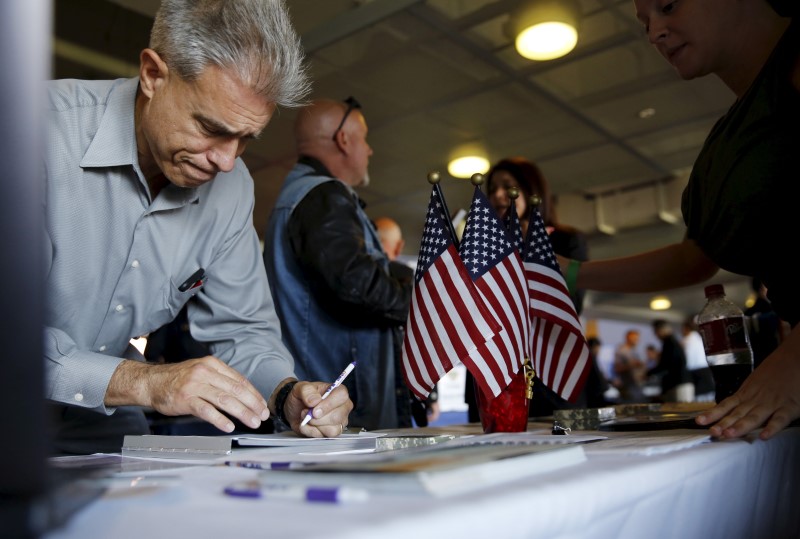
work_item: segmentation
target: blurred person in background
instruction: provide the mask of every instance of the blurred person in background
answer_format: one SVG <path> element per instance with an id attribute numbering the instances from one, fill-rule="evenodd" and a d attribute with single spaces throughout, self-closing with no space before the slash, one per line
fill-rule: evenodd
<path id="1" fill-rule="evenodd" d="M 691 376 L 686 366 L 686 357 L 681 344 L 675 336 L 672 326 L 666 320 L 658 319 L 652 322 L 653 330 L 656 336 L 661 342 L 661 349 L 658 354 L 658 364 L 647 371 L 647 375 L 660 375 L 661 399 L 664 402 L 692 402 L 694 398 L 694 386 L 691 380 Z"/>
<path id="2" fill-rule="evenodd" d="M 640 338 L 640 331 L 631 329 L 625 332 L 624 340 L 615 351 L 613 366 L 613 370 L 615 378 L 615 385 L 620 393 L 620 400 L 625 403 L 642 403 L 647 401 L 644 391 L 647 367 L 637 350 Z"/>
<path id="3" fill-rule="evenodd" d="M 715 386 L 713 376 L 707 361 L 703 342 L 694 317 L 686 318 L 682 324 L 682 338 L 681 342 L 686 358 L 686 366 L 690 373 L 695 390 L 694 400 L 702 402 L 715 402 Z"/>

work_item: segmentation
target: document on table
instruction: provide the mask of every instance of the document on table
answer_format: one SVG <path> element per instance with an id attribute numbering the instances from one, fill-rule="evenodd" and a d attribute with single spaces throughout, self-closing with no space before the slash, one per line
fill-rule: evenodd
<path id="1" fill-rule="evenodd" d="M 295 484 L 321 486 L 342 486 L 363 488 L 373 492 L 388 494 L 429 494 L 439 497 L 459 494 L 556 470 L 584 462 L 586 458 L 581 444 L 545 444 L 541 445 L 505 444 L 450 445 L 454 442 L 445 442 L 437 445 L 377 453 L 359 458 L 352 458 L 286 469 L 261 472 L 260 480 L 265 485 L 278 485 Z"/>
<path id="2" fill-rule="evenodd" d="M 376 449 L 377 439 L 385 435 L 378 433 L 363 432 L 357 433 L 343 433 L 337 437 L 323 438 L 312 438 L 300 436 L 293 432 L 287 431 L 282 433 L 270 434 L 250 434 L 229 436 L 237 446 L 258 447 L 291 447 L 306 450 L 317 450 L 321 449 L 336 450 L 349 450 Z"/>
<path id="3" fill-rule="evenodd" d="M 447 444 L 451 446 L 458 445 L 555 445 L 574 444 L 598 441 L 607 439 L 607 436 L 602 435 L 584 434 L 555 435 L 541 431 L 537 432 L 501 433 L 484 434 L 468 436 L 463 436 Z"/>
<path id="4" fill-rule="evenodd" d="M 331 438 L 307 438 L 288 431 L 275 434 L 248 434 L 212 436 L 125 435 L 121 454 L 126 457 L 179 459 L 189 461 L 212 461 L 222 457 L 231 455 L 234 446 L 251 447 L 291 448 L 295 450 L 318 452 L 358 450 L 375 451 L 378 440 L 383 434 L 366 432 L 351 434 L 347 433 Z"/>
<path id="5" fill-rule="evenodd" d="M 616 455 L 641 455 L 645 456 L 656 455 L 689 448 L 711 441 L 710 435 L 697 433 L 685 434 L 672 433 L 643 436 L 639 434 L 609 437 L 608 439 L 585 445 L 586 452 L 591 455 L 611 454 Z"/>

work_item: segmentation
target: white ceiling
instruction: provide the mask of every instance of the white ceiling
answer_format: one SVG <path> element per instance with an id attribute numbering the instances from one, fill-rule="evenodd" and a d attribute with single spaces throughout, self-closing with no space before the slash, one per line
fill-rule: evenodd
<path id="1" fill-rule="evenodd" d="M 564 58 L 548 62 L 533 62 L 518 56 L 503 29 L 519 0 L 287 0 L 290 12 L 305 47 L 316 97 L 358 98 L 370 128 L 369 141 L 375 152 L 370 165 L 371 185 L 361 191 L 371 217 L 389 215 L 400 223 L 406 237 L 408 255 L 413 256 L 418 245 L 430 189 L 425 176 L 434 169 L 444 173 L 443 187 L 450 209 L 468 208 L 472 189 L 467 181 L 450 178 L 446 173 L 447 158 L 460 144 L 482 144 L 492 162 L 510 155 L 523 155 L 538 162 L 559 198 L 560 220 L 581 227 L 589 234 L 592 259 L 650 249 L 682 238 L 682 220 L 670 225 L 653 210 L 653 220 L 632 218 L 657 184 L 668 184 L 667 211 L 679 217 L 679 193 L 707 132 L 733 101 L 733 94 L 713 77 L 683 82 L 647 43 L 629 0 L 581 0 L 580 36 L 577 48 Z M 89 78 L 127 76 L 137 63 L 138 51 L 147 44 L 150 19 L 158 4 L 158 0 L 59 0 L 55 5 L 55 76 Z M 256 182 L 255 227 L 262 233 L 283 176 L 295 159 L 291 130 L 294 111 L 282 110 L 260 140 L 250 146 L 244 156 Z M 645 307 L 651 295 L 589 294 L 585 315 L 630 319 L 654 317 Z M 701 286 L 670 294 L 675 308 L 659 315 L 676 320 L 698 311 L 704 303 Z M 749 292 L 749 281 L 723 272 L 714 282 L 724 282 L 733 299 L 742 303 Z M 612 237 L 598 231 L 598 200 L 605 201 L 606 218 L 623 224 Z M 651 106 L 655 115 L 642 120 L 638 112 Z"/>

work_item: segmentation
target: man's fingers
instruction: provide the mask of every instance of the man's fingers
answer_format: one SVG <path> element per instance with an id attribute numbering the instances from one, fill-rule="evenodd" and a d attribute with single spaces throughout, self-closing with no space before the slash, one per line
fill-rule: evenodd
<path id="1" fill-rule="evenodd" d="M 252 411 L 260 421 L 266 420 L 269 416 L 269 411 L 266 400 L 250 382 L 237 371 L 217 360 L 216 366 L 218 367 L 217 371 L 222 377 L 216 385 L 233 396 L 240 401 Z"/>
<path id="2" fill-rule="evenodd" d="M 246 379 L 236 371 L 212 356 L 207 356 L 163 367 L 160 378 L 153 389 L 153 404 L 156 409 L 168 415 L 179 415 L 189 413 L 207 421 L 226 432 L 232 431 L 234 426 L 230 419 L 223 414 L 236 418 L 246 425 L 256 428 L 270 415 L 264 399 Z"/>
<path id="3" fill-rule="evenodd" d="M 313 382 L 315 383 L 306 384 L 301 389 L 301 399 L 305 405 L 312 410 L 312 414 L 314 418 L 319 418 L 344 405 L 350 402 L 349 397 L 349 393 L 345 385 L 341 385 L 332 391 L 325 399 L 321 399 L 321 394 L 326 391 L 329 385 L 321 382 Z"/>
<path id="4" fill-rule="evenodd" d="M 232 421 L 227 417 L 221 413 L 210 403 L 198 397 L 192 397 L 188 404 L 192 414 L 193 415 L 210 423 L 223 432 L 229 433 L 233 431 L 235 427 Z"/>
<path id="5" fill-rule="evenodd" d="M 237 380 L 226 376 L 221 384 L 221 388 L 232 398 L 243 405 L 259 422 L 265 420 L 269 417 L 269 412 L 266 401 L 254 387 L 244 378 L 240 376 Z"/>
<path id="6" fill-rule="evenodd" d="M 319 397 L 327 388 L 329 384 L 321 382 L 297 384 L 297 387 L 301 406 L 311 410 L 313 419 L 305 426 L 300 428 L 300 432 L 306 436 L 317 437 L 323 436 L 328 437 L 340 435 L 348 423 L 348 417 L 353 405 L 346 387 L 341 385 L 333 391 L 323 400 Z"/>

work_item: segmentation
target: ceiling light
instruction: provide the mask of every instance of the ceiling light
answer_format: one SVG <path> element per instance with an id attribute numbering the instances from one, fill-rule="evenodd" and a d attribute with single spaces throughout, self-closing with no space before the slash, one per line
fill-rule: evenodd
<path id="1" fill-rule="evenodd" d="M 669 309 L 671 306 L 671 301 L 665 296 L 656 296 L 651 299 L 650 303 L 650 307 L 652 310 L 661 311 Z"/>
<path id="2" fill-rule="evenodd" d="M 519 54 L 526 58 L 540 61 L 553 59 L 566 55 L 576 46 L 578 38 L 577 28 L 578 6 L 574 0 L 534 0 L 522 4 L 520 8 L 511 14 L 508 28 L 509 32 L 514 39 L 516 48 Z"/>
<path id="3" fill-rule="evenodd" d="M 638 113 L 638 117 L 641 119 L 647 119 L 653 117 L 656 113 L 656 112 L 655 108 L 649 107 L 641 109 Z"/>
<path id="4" fill-rule="evenodd" d="M 459 147 L 451 154 L 448 166 L 448 171 L 451 176 L 458 178 L 470 178 L 473 174 L 478 173 L 485 174 L 490 169 L 490 164 L 485 151 L 479 144 L 471 143 Z"/>
<path id="5" fill-rule="evenodd" d="M 489 167 L 489 163 L 486 158 L 472 155 L 473 156 L 465 156 L 452 160 L 448 165 L 448 172 L 453 176 L 459 178 L 469 178 L 476 172 L 484 173 L 488 171 Z"/>

